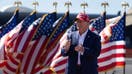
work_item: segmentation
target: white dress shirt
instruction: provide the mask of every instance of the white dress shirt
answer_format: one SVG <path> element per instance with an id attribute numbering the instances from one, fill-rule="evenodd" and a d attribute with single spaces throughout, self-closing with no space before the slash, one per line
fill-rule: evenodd
<path id="1" fill-rule="evenodd" d="M 83 45 L 84 40 L 88 31 L 89 30 L 85 31 L 81 36 L 79 33 L 79 31 L 77 31 L 77 34 L 76 34 L 79 40 L 78 43 L 78 45 Z M 83 55 L 83 52 L 78 52 L 78 60 L 77 64 L 81 64 L 80 57 L 80 55 Z"/>

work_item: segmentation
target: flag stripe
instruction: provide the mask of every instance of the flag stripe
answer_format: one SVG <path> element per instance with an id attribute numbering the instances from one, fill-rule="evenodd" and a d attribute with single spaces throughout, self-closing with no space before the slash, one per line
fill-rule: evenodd
<path id="1" fill-rule="evenodd" d="M 53 61 L 50 66 L 53 67 L 58 63 L 62 63 L 60 62 L 64 61 L 64 63 L 67 58 L 62 56 L 56 59 L 54 59 L 54 63 Z"/>
<path id="2" fill-rule="evenodd" d="M 26 63 L 29 62 L 30 63 L 25 65 L 25 67 L 24 67 L 24 72 L 27 72 L 30 73 L 32 69 L 35 69 L 33 68 L 35 61 L 37 60 L 39 54 L 39 51 L 43 43 L 43 41 L 45 40 L 45 37 L 43 37 L 35 42 L 35 44 L 33 45 L 32 49 L 30 49 L 29 54 L 26 55 L 31 56 L 31 57 L 30 57 L 26 59 Z M 32 50 L 34 50 L 32 51 Z M 33 52 L 33 51 L 35 51 Z M 35 46 L 35 47 L 34 47 Z M 35 49 L 34 48 L 35 48 Z M 32 56 L 31 55 L 32 55 Z"/>
<path id="3" fill-rule="evenodd" d="M 112 54 L 106 57 L 98 59 L 98 61 L 99 63 L 105 61 L 107 61 L 113 58 L 114 58 L 118 57 L 116 58 L 120 57 L 124 57 L 125 54 L 124 53 L 118 54 L 114 53 L 116 54 Z"/>
<path id="4" fill-rule="evenodd" d="M 109 60 L 103 62 L 99 62 L 98 64 L 100 67 L 108 65 L 116 61 L 117 62 L 121 62 L 125 61 L 124 57 L 114 57 Z"/>
<path id="5" fill-rule="evenodd" d="M 99 72 L 106 71 L 113 68 L 114 67 L 119 67 L 125 65 L 124 61 L 118 62 L 119 61 L 115 62 L 112 62 L 111 64 L 104 66 L 98 68 L 98 70 Z"/>
<path id="6" fill-rule="evenodd" d="M 18 65 L 19 63 L 20 62 L 16 59 L 17 58 L 12 56 L 14 55 L 8 55 L 8 60 L 9 60 L 14 64 Z"/>
<path id="7" fill-rule="evenodd" d="M 33 25 L 29 27 L 27 31 L 26 30 L 22 37 L 20 35 L 21 40 L 20 38 L 19 43 L 17 50 L 19 52 L 25 52 L 27 47 L 29 43 L 32 38 L 32 37 L 34 34 L 36 30 L 35 26 L 33 30 Z"/>
<path id="8" fill-rule="evenodd" d="M 62 64 L 54 68 L 54 70 L 57 74 L 64 73 L 65 72 L 66 64 L 67 63 L 63 64 Z"/>
<path id="9" fill-rule="evenodd" d="M 98 59 L 104 58 L 109 56 L 113 54 L 125 54 L 125 53 L 124 49 L 119 49 L 113 48 L 115 49 L 112 49 L 109 51 L 105 53 L 101 53 L 100 57 Z M 109 54 L 110 53 L 112 54 Z"/>
<path id="10" fill-rule="evenodd" d="M 46 59 L 43 65 L 46 65 L 46 63 L 48 67 L 48 63 L 53 63 L 54 60 L 55 62 L 55 59 L 59 58 L 61 56 L 59 52 L 58 54 L 58 49 L 61 49 L 59 48 L 63 46 L 61 45 L 60 47 L 60 42 L 62 45 L 64 42 L 63 40 L 65 40 L 67 34 L 64 34 L 63 38 L 62 36 L 62 40 L 61 38 L 59 43 L 58 41 L 58 43 L 55 48 L 51 51 L 51 54 L 50 52 Z M 41 66 L 37 67 L 35 70 L 35 73 L 42 69 L 42 65 L 40 69 L 40 67 Z M 49 70 L 48 68 L 47 70 Z M 52 58 L 52 56 L 53 56 L 53 57 Z"/>
<path id="11" fill-rule="evenodd" d="M 49 53 L 43 65 L 46 65 L 50 63 L 51 62 L 51 58 L 52 60 L 55 54 L 56 54 L 58 50 L 56 49 L 59 49 L 60 45 L 59 42 L 54 49 Z"/>
<path id="12" fill-rule="evenodd" d="M 10 55 L 6 55 L 7 59 L 7 64 L 5 66 L 4 71 L 8 72 L 9 74 L 14 73 L 16 72 L 19 64 L 20 63 L 18 59 L 16 59 L 16 55 L 12 55 L 8 54 Z"/>
<path id="13" fill-rule="evenodd" d="M 123 44 L 121 45 L 114 45 L 107 48 L 101 50 L 101 53 L 105 53 L 109 51 L 111 51 L 112 48 L 114 50 L 115 48 L 115 51 L 118 50 L 120 50 L 125 47 Z M 123 52 L 122 51 L 122 53 L 123 53 Z"/>
<path id="14" fill-rule="evenodd" d="M 30 43 L 27 50 L 24 54 L 23 61 L 22 59 L 22 64 L 20 70 L 21 71 L 23 72 L 24 67 L 26 66 L 27 69 L 28 65 L 28 62 L 26 62 L 28 57 L 30 57 L 32 57 L 26 54 L 29 54 L 32 47 L 35 42 L 36 41 L 34 41 L 30 42 Z M 27 60 L 29 61 L 30 58 Z"/>
<path id="15" fill-rule="evenodd" d="M 67 62 L 67 58 L 62 59 L 64 60 L 60 60 L 62 62 L 56 62 L 55 67 L 57 67 L 57 66 L 65 64 Z M 59 60 L 59 58 L 57 59 Z M 60 59 L 61 59 L 61 58 L 60 57 Z"/>
<path id="16" fill-rule="evenodd" d="M 17 66 L 12 63 L 12 62 L 8 60 L 7 63 L 7 64 L 4 69 L 5 70 L 7 70 L 11 72 L 16 72 Z"/>
<path id="17" fill-rule="evenodd" d="M 21 33 L 19 35 L 15 41 L 13 42 L 14 46 L 12 47 L 16 47 L 14 49 L 14 52 L 18 52 L 19 43 L 20 43 L 24 33 L 25 33 L 26 30 Z"/>
<path id="18" fill-rule="evenodd" d="M 7 61 L 5 60 L 2 61 L 1 59 L 0 64 L 0 68 L 3 68 L 7 63 Z"/>
<path id="19" fill-rule="evenodd" d="M 41 60 L 42 58 L 42 63 L 45 62 L 45 58 L 46 59 L 48 54 L 54 49 L 59 41 L 59 40 L 63 34 L 63 33 L 64 32 L 60 33 L 58 37 L 53 40 L 47 48 L 46 52 L 43 54 Z M 52 46 L 52 47 L 51 48 L 51 46 Z M 56 48 L 56 50 L 57 50 L 57 49 Z M 52 56 L 52 58 L 53 58 L 53 57 Z"/>

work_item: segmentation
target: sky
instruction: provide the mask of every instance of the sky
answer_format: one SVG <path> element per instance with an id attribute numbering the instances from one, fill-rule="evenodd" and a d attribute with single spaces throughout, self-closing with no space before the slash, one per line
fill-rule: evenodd
<path id="1" fill-rule="evenodd" d="M 109 3 L 109 7 L 107 7 L 107 14 L 117 14 L 118 11 L 122 11 L 123 9 L 121 5 L 121 2 L 125 1 L 129 3 L 130 7 L 129 5 L 129 8 L 127 8 L 128 11 L 128 9 L 132 8 L 132 0 L 35 0 L 39 2 L 39 6 L 37 6 L 37 11 L 40 12 L 50 12 L 54 11 L 53 2 L 56 2 L 54 1 L 58 2 L 57 11 L 57 12 L 62 13 L 66 12 L 67 8 L 64 6 L 65 2 L 70 1 L 71 1 L 72 5 L 71 7 L 70 5 L 70 13 L 78 13 L 83 11 L 82 7 L 80 5 L 81 3 L 86 2 L 88 3 L 88 7 L 86 9 L 86 13 L 91 14 L 91 13 L 94 14 L 99 14 L 103 11 L 103 7 L 101 7 L 101 3 L 105 1 L 107 1 Z M 16 0 L 0 0 L 0 9 L 2 9 L 9 6 L 13 6 L 15 1 L 18 1 Z M 32 2 L 36 1 L 34 0 L 18 0 L 22 2 L 22 6 L 27 7 L 33 9 Z"/>

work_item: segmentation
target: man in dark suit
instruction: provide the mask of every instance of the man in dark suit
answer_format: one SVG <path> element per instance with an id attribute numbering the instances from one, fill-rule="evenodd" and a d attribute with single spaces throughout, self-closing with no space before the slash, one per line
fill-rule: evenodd
<path id="1" fill-rule="evenodd" d="M 63 47 L 61 51 L 61 54 L 64 56 L 68 56 L 68 63 L 67 65 L 65 74 L 98 74 L 97 67 L 98 69 L 97 62 L 97 58 L 100 54 L 101 48 L 100 36 L 97 35 L 89 30 L 88 31 L 89 24 L 90 20 L 89 22 L 89 18 L 86 14 L 82 13 L 79 13 L 76 18 L 75 24 L 76 22 L 77 28 L 79 30 L 75 31 L 74 31 L 68 34 L 68 37 L 66 42 Z"/>

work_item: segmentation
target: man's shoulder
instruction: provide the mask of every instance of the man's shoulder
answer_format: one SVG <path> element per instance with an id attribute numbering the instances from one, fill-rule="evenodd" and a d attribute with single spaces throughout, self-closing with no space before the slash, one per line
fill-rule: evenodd
<path id="1" fill-rule="evenodd" d="M 97 34 L 89 30 L 90 35 L 94 38 L 99 38 L 101 37 Z"/>
<path id="2" fill-rule="evenodd" d="M 73 35 L 71 34 L 77 34 L 79 32 L 77 31 L 72 31 L 67 34 Z"/>

